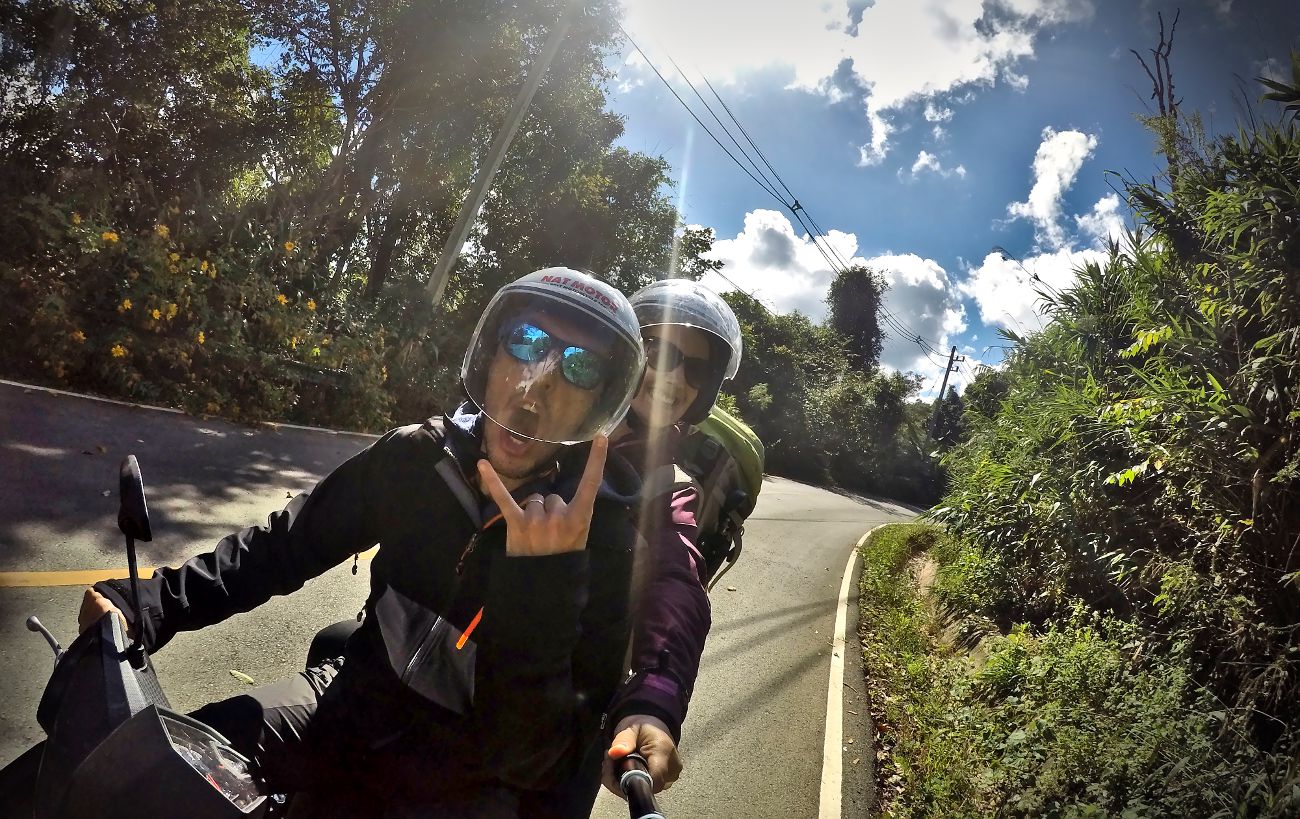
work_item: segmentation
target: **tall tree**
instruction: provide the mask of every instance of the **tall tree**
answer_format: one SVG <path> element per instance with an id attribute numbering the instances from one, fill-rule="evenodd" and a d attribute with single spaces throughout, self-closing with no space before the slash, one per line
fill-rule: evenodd
<path id="1" fill-rule="evenodd" d="M 258 99 L 268 88 L 269 75 L 249 62 L 250 13 L 239 3 L 213 0 L 81 4 L 37 0 L 7 5 L 0 15 L 0 66 L 5 76 L 0 82 L 0 191 L 11 196 L 38 194 L 113 202 L 119 224 L 150 225 L 163 203 L 175 200 L 185 206 L 208 195 L 224 193 L 232 176 L 254 164 L 268 133 L 258 120 Z"/>
<path id="2" fill-rule="evenodd" d="M 830 327 L 843 337 L 853 367 L 860 372 L 869 373 L 876 367 L 883 344 L 883 337 L 878 315 L 887 286 L 879 274 L 861 265 L 855 265 L 838 273 L 832 281 L 827 297 Z"/>

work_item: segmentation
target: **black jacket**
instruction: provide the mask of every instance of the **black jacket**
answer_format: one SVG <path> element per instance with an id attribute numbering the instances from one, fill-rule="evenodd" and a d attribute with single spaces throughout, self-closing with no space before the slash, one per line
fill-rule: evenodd
<path id="1" fill-rule="evenodd" d="M 542 557 L 506 557 L 504 524 L 491 501 L 466 482 L 480 454 L 481 417 L 464 414 L 393 430 L 333 471 L 312 490 L 270 517 L 269 524 L 225 537 L 214 550 L 175 568 L 158 569 L 141 587 L 144 647 L 151 652 L 161 648 L 176 632 L 201 628 L 290 591 L 377 542 L 364 623 L 347 643 L 345 663 L 320 704 L 316 720 L 330 727 L 330 744 L 350 768 L 383 776 L 386 788 L 415 798 L 492 782 L 520 790 L 541 790 L 571 774 L 600 729 L 602 711 L 620 680 L 629 633 L 629 589 L 636 533 L 631 512 L 640 481 L 622 458 L 610 452 L 585 551 Z M 566 448 L 554 473 L 515 492 L 517 499 L 538 491 L 573 497 L 590 445 Z M 131 613 L 129 583 L 114 579 L 96 587 L 125 612 Z"/>

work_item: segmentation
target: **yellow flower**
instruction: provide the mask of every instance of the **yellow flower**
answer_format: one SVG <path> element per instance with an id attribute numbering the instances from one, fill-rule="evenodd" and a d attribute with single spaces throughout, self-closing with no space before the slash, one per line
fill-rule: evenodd
<path id="1" fill-rule="evenodd" d="M 123 357 L 127 355 L 127 349 L 120 344 L 115 344 L 110 351 L 112 357 L 117 358 Z"/>
<path id="2" fill-rule="evenodd" d="M 321 349 L 318 345 L 312 348 L 311 353 L 312 356 L 321 356 Z"/>
<path id="3" fill-rule="evenodd" d="M 296 244 L 292 241 L 285 241 L 283 246 L 286 253 L 292 253 L 296 248 Z"/>
<path id="4" fill-rule="evenodd" d="M 209 263 L 207 260 L 203 260 L 200 265 L 200 272 L 206 273 L 209 268 Z"/>
<path id="5" fill-rule="evenodd" d="M 309 311 L 316 311 L 317 306 L 314 300 L 309 298 L 306 303 L 306 306 Z"/>
<path id="6" fill-rule="evenodd" d="M 291 348 L 296 350 L 296 348 L 299 342 L 299 337 L 295 336 L 291 338 Z"/>
<path id="7" fill-rule="evenodd" d="M 179 261 L 180 257 L 179 253 L 173 252 L 169 254 L 169 258 L 172 263 L 175 263 Z"/>
<path id="8" fill-rule="evenodd" d="M 151 315 L 154 320 L 160 320 L 162 316 L 161 311 L 155 308 L 151 311 Z"/>
<path id="9" fill-rule="evenodd" d="M 196 340 L 199 345 L 203 345 L 206 339 L 205 335 L 203 331 L 199 331 L 196 336 Z"/>
<path id="10" fill-rule="evenodd" d="M 77 212 L 72 212 L 70 219 L 73 225 L 79 225 L 82 220 L 81 216 Z"/>
<path id="11" fill-rule="evenodd" d="M 174 303 L 168 303 L 166 311 L 166 318 L 170 320 L 174 319 L 178 312 L 178 305 Z"/>
<path id="12" fill-rule="evenodd" d="M 168 239 L 170 236 L 170 231 L 168 226 L 161 224 L 155 225 L 155 231 L 157 235 L 164 239 Z"/>
<path id="13" fill-rule="evenodd" d="M 117 243 L 119 241 L 119 237 L 117 233 L 113 231 L 104 231 L 101 235 L 101 239 L 107 244 Z"/>
<path id="14" fill-rule="evenodd" d="M 276 300 L 282 305 L 288 305 L 288 298 L 283 294 L 277 294 Z"/>
<path id="15" fill-rule="evenodd" d="M 118 311 L 123 313 L 132 309 L 132 303 L 129 298 L 125 298 L 119 306 Z"/>
<path id="16" fill-rule="evenodd" d="M 79 343 L 84 343 L 86 340 L 86 336 L 83 331 L 79 330 L 75 330 L 71 335 L 73 340 Z"/>
<path id="17" fill-rule="evenodd" d="M 388 372 L 386 366 L 381 366 L 381 377 L 386 381 L 388 377 Z"/>

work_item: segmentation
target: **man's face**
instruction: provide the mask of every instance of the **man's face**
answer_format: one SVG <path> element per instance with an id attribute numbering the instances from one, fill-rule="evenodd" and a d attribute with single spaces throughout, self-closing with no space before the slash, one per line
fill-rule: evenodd
<path id="1" fill-rule="evenodd" d="M 609 342 L 566 318 L 533 313 L 505 323 L 506 328 L 525 323 L 542 331 L 554 340 L 544 356 L 533 362 L 521 361 L 500 343 L 489 368 L 484 408 L 487 412 L 484 440 L 487 459 L 508 485 L 513 481 L 517 484 L 537 473 L 554 460 L 560 445 L 533 439 L 568 440 L 582 427 L 605 384 L 601 382 L 587 390 L 567 380 L 562 370 L 562 355 L 565 347 L 576 346 L 592 351 L 603 361 L 610 356 Z"/>
<path id="2" fill-rule="evenodd" d="M 698 397 L 698 388 L 690 383 L 686 376 L 687 367 L 694 369 L 707 368 L 711 348 L 704 333 L 694 328 L 677 325 L 662 325 L 643 328 L 642 333 L 647 352 L 647 367 L 640 387 L 631 405 L 632 411 L 652 429 L 669 426 L 678 422 Z"/>

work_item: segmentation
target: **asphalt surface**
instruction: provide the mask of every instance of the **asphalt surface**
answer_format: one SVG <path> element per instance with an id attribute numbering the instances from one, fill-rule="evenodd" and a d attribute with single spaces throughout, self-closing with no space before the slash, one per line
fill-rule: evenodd
<path id="1" fill-rule="evenodd" d="M 768 478 L 746 532 L 743 558 L 713 591 L 713 626 L 680 748 L 686 767 L 682 780 L 659 797 L 667 817 L 817 817 L 831 640 L 838 591 L 847 558 L 861 535 L 879 523 L 911 517 L 909 509 L 885 502 L 853 498 L 777 478 Z M 141 566 L 175 564 L 234 530 L 259 521 L 369 442 L 370 437 L 271 426 L 251 427 L 0 384 L 0 572 L 114 569 L 127 565 L 116 525 L 117 468 L 127 454 L 138 455 L 148 493 L 154 541 L 139 545 Z M 174 708 L 185 711 L 245 689 L 232 670 L 263 684 L 301 668 L 310 639 L 320 627 L 355 615 L 368 593 L 369 563 L 362 559 L 354 576 L 349 563 L 330 571 L 299 592 L 197 633 L 179 635 L 154 659 Z M 23 628 L 26 615 L 34 613 L 66 644 L 73 635 L 81 585 L 0 589 L 0 765 L 43 737 L 34 713 L 52 664 L 43 640 Z M 865 816 L 871 805 L 873 746 L 867 709 L 861 698 L 861 653 L 856 646 L 856 583 L 848 607 L 843 735 L 843 816 Z M 602 793 L 593 817 L 627 817 L 626 804 Z"/>

